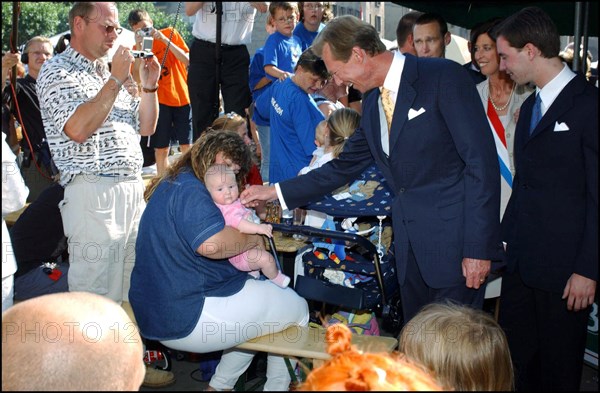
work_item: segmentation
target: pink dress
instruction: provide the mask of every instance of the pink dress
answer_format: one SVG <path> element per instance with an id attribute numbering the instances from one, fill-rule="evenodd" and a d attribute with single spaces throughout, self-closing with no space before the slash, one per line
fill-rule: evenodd
<path id="1" fill-rule="evenodd" d="M 238 198 L 234 203 L 227 205 L 215 204 L 221 211 L 224 217 L 226 225 L 230 226 L 237 229 L 242 218 L 255 223 L 257 218 L 253 211 L 243 206 Z M 247 251 L 229 258 L 229 260 L 239 271 L 252 271 L 248 263 L 248 258 L 252 256 L 251 251 Z M 256 252 L 254 252 L 254 256 L 256 256 Z"/>

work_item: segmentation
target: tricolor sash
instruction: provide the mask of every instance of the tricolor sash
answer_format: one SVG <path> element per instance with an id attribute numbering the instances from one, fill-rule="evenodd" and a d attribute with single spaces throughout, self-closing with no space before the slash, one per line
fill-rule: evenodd
<path id="1" fill-rule="evenodd" d="M 504 127 L 500 119 L 489 98 L 488 97 L 487 113 L 487 117 L 492 129 L 499 162 L 501 176 L 512 189 L 512 174 L 510 170 L 510 164 Z"/>

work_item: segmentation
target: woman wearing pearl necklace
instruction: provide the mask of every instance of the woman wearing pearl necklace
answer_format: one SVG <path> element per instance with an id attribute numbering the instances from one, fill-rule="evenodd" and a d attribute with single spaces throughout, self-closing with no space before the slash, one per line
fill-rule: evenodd
<path id="1" fill-rule="evenodd" d="M 500 60 L 491 31 L 501 20 L 495 19 L 484 23 L 478 29 L 474 37 L 474 60 L 478 64 L 481 73 L 488 78 L 476 86 L 485 109 L 495 141 L 499 159 L 501 180 L 501 195 L 500 218 L 502 218 L 512 190 L 512 181 L 515 171 L 513 157 L 513 148 L 514 134 L 520 107 L 523 102 L 534 90 L 526 86 L 517 86 L 506 72 L 500 70 Z"/>

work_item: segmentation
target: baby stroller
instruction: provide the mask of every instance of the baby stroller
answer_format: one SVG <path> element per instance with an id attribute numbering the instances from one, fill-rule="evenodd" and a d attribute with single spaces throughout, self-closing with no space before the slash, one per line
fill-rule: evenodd
<path id="1" fill-rule="evenodd" d="M 321 229 L 308 226 L 273 224 L 274 230 L 307 236 L 312 244 L 302 256 L 303 272 L 296 277 L 294 287 L 297 293 L 306 299 L 354 310 L 370 310 L 381 316 L 385 329 L 391 332 L 398 332 L 402 323 L 400 298 L 395 269 L 390 213 L 392 192 L 376 166 L 372 165 L 364 171 L 358 179 L 326 196 L 322 200 L 305 206 L 306 209 L 315 210 L 333 216 L 333 220 L 325 223 Z"/>

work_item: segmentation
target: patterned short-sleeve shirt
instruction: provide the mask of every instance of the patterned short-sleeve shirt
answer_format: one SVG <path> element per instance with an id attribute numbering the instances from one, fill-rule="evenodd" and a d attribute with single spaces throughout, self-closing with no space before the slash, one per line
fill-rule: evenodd
<path id="1" fill-rule="evenodd" d="M 101 58 L 91 62 L 71 47 L 65 51 L 49 60 L 43 66 L 37 81 L 37 89 L 43 122 L 52 156 L 61 176 L 60 182 L 64 187 L 78 174 L 96 175 L 133 176 L 141 173 L 143 158 L 139 142 L 139 109 L 140 99 L 132 96 L 122 87 L 108 116 L 100 128 L 83 143 L 74 142 L 64 133 L 64 126 L 80 105 L 94 99 L 109 79 L 110 73 L 106 64 Z"/>

